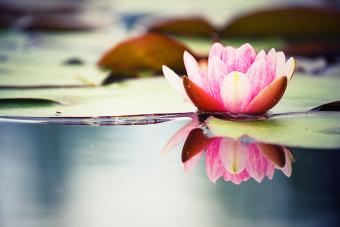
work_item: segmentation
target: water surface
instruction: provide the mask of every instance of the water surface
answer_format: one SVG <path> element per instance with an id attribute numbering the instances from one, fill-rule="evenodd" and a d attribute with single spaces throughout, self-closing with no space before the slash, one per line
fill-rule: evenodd
<path id="1" fill-rule="evenodd" d="M 287 177 L 280 171 L 276 171 L 272 180 L 266 179 L 259 183 L 252 179 L 237 185 L 220 179 L 215 184 L 210 181 L 205 170 L 204 156 L 190 174 L 185 173 L 181 159 L 181 145 L 165 156 L 161 156 L 161 150 L 168 140 L 188 120 L 179 120 L 159 124 L 109 127 L 52 125 L 8 123 L 0 123 L 0 226 L 129 226 L 309 226 L 339 226 L 340 196 L 339 169 L 340 155 L 339 151 L 325 150 L 308 150 L 289 148 L 295 158 L 291 177 Z"/>

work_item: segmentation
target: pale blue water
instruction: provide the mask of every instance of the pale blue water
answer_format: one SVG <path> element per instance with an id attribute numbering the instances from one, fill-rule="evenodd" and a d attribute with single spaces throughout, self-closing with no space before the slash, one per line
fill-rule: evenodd
<path id="1" fill-rule="evenodd" d="M 174 132 L 184 124 L 184 120 L 151 125 L 133 126 L 111 126 L 105 127 L 83 126 L 43 125 L 8 123 L 0 123 L 0 226 L 8 227 L 17 226 L 128 226 L 292 226 L 339 226 L 340 194 L 339 169 L 340 151 L 290 149 L 295 159 L 292 176 L 288 179 L 281 171 L 276 171 L 273 180 L 266 179 L 261 183 L 251 180 L 237 186 L 219 179 L 215 185 L 207 177 L 203 158 L 191 174 L 185 174 L 181 160 L 181 146 L 162 158 L 161 149 Z"/>

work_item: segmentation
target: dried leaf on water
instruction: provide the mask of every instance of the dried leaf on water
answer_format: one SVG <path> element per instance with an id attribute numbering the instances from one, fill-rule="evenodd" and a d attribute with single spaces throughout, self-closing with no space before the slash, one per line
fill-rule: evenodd
<path id="1" fill-rule="evenodd" d="M 143 70 L 149 70 L 160 71 L 163 64 L 166 65 L 175 70 L 180 71 L 184 71 L 183 56 L 184 51 L 186 50 L 192 53 L 186 45 L 174 39 L 167 36 L 154 33 L 148 33 L 141 36 L 123 41 L 106 52 L 101 57 L 98 62 L 98 66 L 113 70 L 122 69 L 134 71 Z"/>

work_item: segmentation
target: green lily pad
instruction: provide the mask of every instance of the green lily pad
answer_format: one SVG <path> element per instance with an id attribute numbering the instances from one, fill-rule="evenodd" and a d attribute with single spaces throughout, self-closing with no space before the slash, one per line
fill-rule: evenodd
<path id="1" fill-rule="evenodd" d="M 42 33 L 38 35 L 37 47 L 26 47 L 29 43 L 35 41 L 22 33 L 5 32 L 0 34 L 0 55 L 4 56 L 0 60 L 0 99 L 26 99 L 9 106 L 0 106 L 0 116 L 55 116 L 56 112 L 61 112 L 61 116 L 113 116 L 164 113 L 195 112 L 195 107 L 185 102 L 172 88 L 164 78 L 134 79 L 107 86 L 100 86 L 107 76 L 107 72 L 100 71 L 94 63 L 107 47 L 122 39 L 123 35 L 113 37 L 109 32 L 90 33 L 82 34 L 77 33 L 57 34 Z M 277 106 L 271 110 L 276 113 L 304 111 L 326 103 L 340 100 L 340 78 L 336 76 L 318 77 L 313 77 L 300 74 L 296 74 L 290 83 L 284 96 Z M 205 40 L 195 42 L 189 39 L 185 43 L 190 43 L 194 51 L 199 50 L 203 51 L 206 45 L 206 54 L 211 43 Z M 47 105 L 40 103 L 27 103 L 29 99 L 41 99 L 63 104 Z M 77 65 L 68 65 L 64 62 L 73 58 L 79 58 L 84 63 Z M 261 50 L 263 45 L 276 46 L 275 41 L 256 41 Z M 231 40 L 236 46 L 245 40 Z M 98 40 L 98 42 L 88 42 L 88 40 Z M 8 86 L 12 89 L 2 89 Z M 145 77 L 150 77 L 150 72 Z"/>
<path id="2" fill-rule="evenodd" d="M 275 113 L 290 112 L 296 112 L 309 110 L 315 107 L 323 104 L 340 100 L 340 90 L 338 89 L 340 85 L 340 79 L 337 75 L 319 76 L 309 76 L 302 74 L 296 73 L 295 75 L 288 85 L 287 89 L 281 101 L 271 111 Z"/>
<path id="3" fill-rule="evenodd" d="M 36 98 L 52 100 L 65 104 L 61 106 L 56 105 L 44 107 L 31 108 L 16 106 L 16 108 L 6 109 L 0 107 L 0 116 L 54 116 L 56 111 L 62 112 L 63 116 L 102 116 L 135 115 L 145 114 L 164 113 L 195 112 L 195 107 L 184 100 L 169 84 L 164 77 L 155 78 L 133 79 L 103 87 L 74 88 L 54 89 L 56 88 L 42 89 L 0 89 L 0 98 Z M 271 111 L 277 113 L 298 112 L 305 111 L 329 102 L 340 100 L 339 90 L 340 84 L 340 78 L 334 76 L 324 77 L 316 77 L 296 75 L 290 83 L 287 91 L 283 98 Z"/>
<path id="4" fill-rule="evenodd" d="M 37 98 L 1 98 L 0 101 L 0 107 L 1 109 L 20 108 L 35 108 L 51 106 L 56 105 L 63 105 L 63 103 L 57 102 L 53 100 Z"/>
<path id="5" fill-rule="evenodd" d="M 332 149 L 340 148 L 340 112 L 309 112 L 306 113 L 282 115 L 278 115 L 266 120 L 242 121 L 231 121 L 223 120 L 211 117 L 206 120 L 207 125 L 213 136 L 224 136 L 236 139 L 244 137 L 253 139 L 260 142 L 296 147 Z"/>
<path id="6" fill-rule="evenodd" d="M 206 37 L 210 38 L 212 37 L 214 33 L 216 33 L 215 29 L 206 19 L 198 17 L 191 17 L 187 18 L 181 18 L 171 19 L 163 21 L 157 21 L 152 24 L 148 27 L 148 31 L 160 33 L 180 35 L 183 36 L 193 36 Z"/>
<path id="7" fill-rule="evenodd" d="M 219 32 L 222 37 L 263 37 L 274 36 L 290 38 L 299 38 L 303 37 L 316 38 L 324 37 L 322 38 L 339 37 L 340 33 L 335 24 L 340 20 L 340 14 L 338 11 L 328 8 L 295 7 L 286 7 L 288 8 L 267 9 L 260 11 L 247 14 L 249 15 L 242 16 L 230 22 Z"/>
<path id="8" fill-rule="evenodd" d="M 79 88 L 49 89 L 4 89 L 0 90 L 0 98 L 23 98 L 46 99 L 57 101 L 64 104 L 42 107 L 37 107 L 27 108 L 27 106 L 14 108 L 0 108 L 0 116 L 36 116 L 40 117 L 49 116 L 55 116 L 55 112 L 61 112 L 60 116 L 115 116 L 132 115 L 149 114 L 164 113 L 185 112 L 191 112 L 195 111 L 195 107 L 185 102 L 182 97 L 177 94 L 164 78 L 152 78 L 148 79 L 136 79 L 110 85 L 111 86 L 99 87 Z"/>
<path id="9" fill-rule="evenodd" d="M 216 27 L 203 18 L 192 17 L 182 18 L 174 18 L 154 23 L 150 25 L 149 30 L 162 33 L 173 34 L 188 36 L 210 37 L 214 34 L 223 37 L 265 37 L 272 36 L 290 38 L 321 38 L 337 37 L 340 35 L 339 30 L 336 25 L 340 18 L 339 12 L 330 8 L 294 7 L 281 7 L 279 8 L 269 8 L 256 11 L 252 11 L 246 14 L 240 15 L 227 22 L 224 27 L 220 28 Z"/>
<path id="10" fill-rule="evenodd" d="M 125 37 L 121 34 L 112 38 L 112 34 L 108 32 L 76 33 L 40 33 L 32 35 L 24 33 L 6 32 L 0 32 L 0 87 L 22 87 L 45 86 L 87 86 L 100 85 L 103 80 L 108 76 L 108 72 L 101 71 L 96 65 L 96 61 L 99 55 L 103 53 L 105 49 Z M 80 60 L 82 64 L 76 65 L 66 64 L 67 61 L 76 58 Z M 95 44 L 88 40 L 96 40 Z"/>
<path id="11" fill-rule="evenodd" d="M 9 64 L 0 65 L 1 77 L 0 87 L 18 87 L 51 86 L 61 87 L 66 86 L 94 86 L 100 84 L 102 80 L 104 80 L 108 73 L 102 71 L 97 68 L 93 66 L 66 66 L 59 64 L 43 64 L 41 65 L 28 63 L 16 65 L 18 64 L 7 63 Z"/>

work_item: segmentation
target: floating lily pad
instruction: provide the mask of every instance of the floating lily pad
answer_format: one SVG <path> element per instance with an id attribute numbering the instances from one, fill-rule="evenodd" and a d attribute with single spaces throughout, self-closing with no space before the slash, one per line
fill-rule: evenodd
<path id="1" fill-rule="evenodd" d="M 340 14 L 338 11 L 329 9 L 301 7 L 289 7 L 287 8 L 267 9 L 245 15 L 237 18 L 226 25 L 220 32 L 221 36 L 226 37 L 263 37 L 274 36 L 290 38 L 301 38 L 305 37 L 312 38 L 332 38 L 340 36 L 340 32 L 337 26 L 340 20 Z"/>
<path id="2" fill-rule="evenodd" d="M 59 106 L 35 108 L 22 108 L 0 109 L 0 116 L 53 116 L 56 111 L 61 111 L 64 116 L 109 116 L 166 113 L 193 112 L 197 109 L 193 105 L 186 103 L 182 97 L 169 85 L 165 78 L 161 77 L 159 78 L 133 79 L 103 87 L 75 88 L 53 89 L 0 89 L 0 98 L 39 98 L 52 100 L 66 104 L 63 106 Z M 297 74 L 289 84 L 288 89 L 279 103 L 271 111 L 276 113 L 299 112 L 309 110 L 317 106 L 334 101 L 340 100 L 340 78 L 335 76 L 323 77 L 314 77 Z"/>
<path id="3" fill-rule="evenodd" d="M 273 144 L 277 144 L 295 147 L 333 149 L 340 148 L 340 112 L 310 112 L 308 113 L 295 114 L 279 116 L 279 115 L 266 120 L 242 121 L 227 121 L 211 117 L 206 120 L 208 126 L 213 136 L 224 136 L 237 139 L 244 137 L 252 139 L 256 141 Z"/>
<path id="4" fill-rule="evenodd" d="M 170 34 L 189 36 L 211 37 L 216 33 L 215 28 L 206 20 L 202 18 L 198 17 L 195 17 L 191 18 L 176 18 L 165 20 L 159 21 L 149 26 L 148 30 L 152 32 L 156 32 Z"/>
<path id="5" fill-rule="evenodd" d="M 321 105 L 316 107 L 310 110 L 313 111 L 340 111 L 340 101 L 334 101 L 336 102 L 332 102 Z"/>
<path id="6" fill-rule="evenodd" d="M 8 87 L 12 89 L 0 89 L 0 99 L 15 99 L 22 98 L 51 100 L 66 105 L 27 105 L 23 103 L 17 103 L 10 108 L 0 108 L 0 116 L 55 116 L 55 112 L 61 112 L 61 116 L 113 116 L 186 112 L 195 111 L 195 107 L 185 102 L 171 87 L 164 78 L 142 79 L 131 80 L 102 87 L 101 83 L 117 82 L 117 75 L 107 78 L 108 73 L 97 69 L 94 63 L 99 54 L 108 47 L 120 40 L 124 36 L 108 38 L 107 33 L 93 33 L 84 35 L 67 33 L 62 35 L 44 33 L 37 36 L 30 37 L 27 35 L 5 32 L 0 35 L 0 54 L 5 57 L 0 63 L 0 88 Z M 336 76 L 318 77 L 312 77 L 296 73 L 280 103 L 271 110 L 275 113 L 292 112 L 308 110 L 326 103 L 340 100 L 340 78 Z M 194 50 L 204 50 L 203 46 L 207 46 L 205 54 L 212 43 L 205 41 L 199 41 L 192 44 Z M 64 65 L 65 61 L 76 56 L 82 60 L 83 65 Z M 148 57 L 155 53 L 166 53 L 165 49 L 151 48 Z M 174 62 L 183 65 L 182 50 Z M 258 45 L 274 46 L 274 41 L 263 42 Z M 89 43 L 88 40 L 100 40 L 97 44 Z M 235 45 L 245 40 L 234 40 Z M 191 44 L 193 40 L 187 39 L 185 43 Z M 128 59 L 120 57 L 122 61 Z M 146 77 L 152 73 L 145 73 Z M 152 68 L 157 66 L 152 63 Z M 63 87 L 58 89 L 52 87 Z"/>
<path id="7" fill-rule="evenodd" d="M 97 67 L 95 63 L 98 57 L 107 47 L 112 45 L 125 36 L 119 35 L 112 38 L 110 32 L 94 32 L 82 34 L 78 33 L 24 33 L 6 32 L 4 31 L 0 33 L 0 55 L 2 60 L 0 60 L 0 87 L 52 87 L 87 86 L 100 85 L 103 80 L 108 76 L 108 73 L 101 70 Z M 75 57 L 83 63 L 82 65 L 75 65 L 65 64 L 65 62 Z M 96 44 L 90 43 L 87 40 L 97 40 Z"/>
<path id="8" fill-rule="evenodd" d="M 154 33 L 148 33 L 139 37 L 130 39 L 120 43 L 108 51 L 99 59 L 98 64 L 99 66 L 113 70 L 119 69 L 140 70 L 151 70 L 160 71 L 162 65 L 167 65 L 175 70 L 184 71 L 183 56 L 184 51 L 187 50 L 191 52 L 187 46 L 176 40 L 166 36 Z"/>
<path id="9" fill-rule="evenodd" d="M 2 109 L 21 108 L 35 108 L 52 106 L 57 105 L 63 105 L 63 103 L 53 100 L 48 99 L 36 98 L 0 98 L 0 108 Z"/>
<path id="10" fill-rule="evenodd" d="M 211 37 L 215 33 L 222 37 L 229 38 L 252 37 L 271 37 L 298 38 L 318 39 L 319 38 L 332 38 L 340 36 L 340 32 L 337 25 L 340 20 L 340 12 L 327 8 L 297 7 L 269 8 L 237 16 L 232 20 L 227 22 L 225 26 L 221 28 L 214 26 L 203 18 L 192 17 L 184 18 L 174 18 L 162 21 L 155 24 L 151 24 L 149 30 L 162 33 L 189 36 Z"/>
<path id="11" fill-rule="evenodd" d="M 184 101 L 182 97 L 178 96 L 164 78 L 152 78 L 148 79 L 135 79 L 103 87 L 77 88 L 53 89 L 26 89 L 22 90 L 14 89 L 4 89 L 0 90 L 0 98 L 32 98 L 49 99 L 66 104 L 61 106 L 52 106 L 37 108 L 19 108 L 4 109 L 0 107 L 0 116 L 54 116 L 56 111 L 60 112 L 63 117 L 67 116 L 71 117 L 78 116 L 113 116 L 132 115 L 149 114 L 183 112 L 191 112 L 195 111 L 195 107 Z"/>
<path id="12" fill-rule="evenodd" d="M 50 87 L 87 86 L 94 86 L 100 84 L 106 77 L 108 73 L 104 72 L 93 66 L 69 66 L 54 64 L 32 64 L 28 63 L 22 64 L 18 64 L 9 62 L 0 66 L 0 76 L 1 78 L 0 87 L 4 88 L 9 87 L 9 88 L 14 87 Z"/>
<path id="13" fill-rule="evenodd" d="M 340 85 L 340 79 L 337 75 L 319 76 L 309 76 L 302 74 L 296 73 L 288 85 L 287 89 L 283 97 L 280 101 L 271 111 L 275 113 L 290 112 L 296 112 L 309 110 L 315 107 L 319 106 L 323 104 L 340 100 L 340 91 L 338 88 Z"/>

